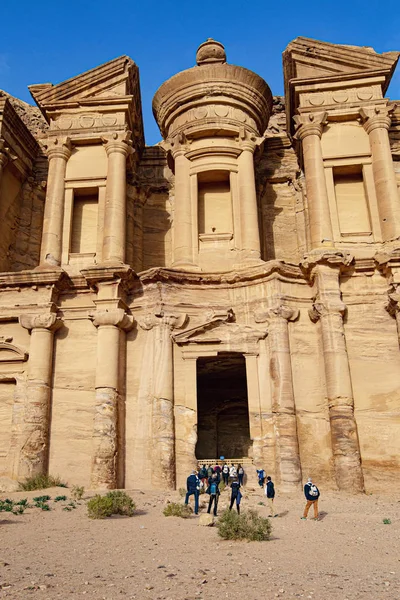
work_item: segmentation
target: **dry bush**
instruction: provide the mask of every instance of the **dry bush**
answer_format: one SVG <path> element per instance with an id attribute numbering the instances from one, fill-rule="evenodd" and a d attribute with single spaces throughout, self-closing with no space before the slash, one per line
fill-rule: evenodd
<path id="1" fill-rule="evenodd" d="M 257 511 L 253 510 L 239 514 L 227 509 L 222 514 L 217 523 L 218 531 L 219 535 L 224 539 L 233 540 L 237 540 L 260 541 L 269 540 L 272 528 L 269 520 L 258 515 Z"/>
<path id="2" fill-rule="evenodd" d="M 66 483 L 62 481 L 59 476 L 54 476 L 41 474 L 27 478 L 24 482 L 19 483 L 20 490 L 29 491 L 35 490 L 39 490 L 54 487 L 68 487 Z"/>
<path id="3" fill-rule="evenodd" d="M 163 511 L 164 516 L 175 516 L 183 518 L 187 518 L 191 516 L 193 510 L 188 505 L 177 503 L 172 502 L 165 507 Z"/>
<path id="4" fill-rule="evenodd" d="M 97 495 L 88 501 L 87 505 L 89 517 L 95 519 L 101 519 L 116 515 L 133 516 L 136 507 L 131 497 L 122 491 L 110 491 L 105 496 Z"/>

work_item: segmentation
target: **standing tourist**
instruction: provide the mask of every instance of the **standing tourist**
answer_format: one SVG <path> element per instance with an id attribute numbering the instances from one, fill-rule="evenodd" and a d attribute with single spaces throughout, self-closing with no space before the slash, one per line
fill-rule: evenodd
<path id="1" fill-rule="evenodd" d="M 203 464 L 203 465 L 199 472 L 199 478 L 204 486 L 206 481 L 208 477 L 208 473 L 207 468 L 205 464 Z"/>
<path id="2" fill-rule="evenodd" d="M 236 506 L 238 514 L 240 514 L 240 503 L 242 496 L 241 492 L 240 491 L 240 487 L 241 487 L 239 482 L 236 478 L 231 484 L 231 497 L 229 509 L 230 511 L 232 508 L 234 503 L 236 502 Z"/>
<path id="3" fill-rule="evenodd" d="M 276 516 L 274 508 L 274 502 L 275 492 L 274 485 L 272 481 L 270 476 L 267 476 L 267 482 L 265 488 L 265 494 L 267 498 L 269 507 L 270 509 L 270 517 L 274 517 Z"/>
<path id="4" fill-rule="evenodd" d="M 262 469 L 257 469 L 256 472 L 257 470 L 258 483 L 261 488 L 265 487 L 264 486 L 265 476 L 265 471 Z"/>
<path id="5" fill-rule="evenodd" d="M 238 479 L 240 486 L 243 486 L 244 475 L 245 473 L 243 468 L 239 462 L 237 471 L 238 475 Z"/>
<path id="6" fill-rule="evenodd" d="M 228 464 L 224 463 L 224 464 L 222 468 L 222 475 L 225 485 L 228 485 L 229 474 L 230 470 Z"/>
<path id="7" fill-rule="evenodd" d="M 320 495 L 319 490 L 316 485 L 312 483 L 312 479 L 308 477 L 308 480 L 304 487 L 304 494 L 307 501 L 306 504 L 303 515 L 300 519 L 307 519 L 308 513 L 311 506 L 313 506 L 314 514 L 314 520 L 318 522 L 318 499 Z"/>
<path id="8" fill-rule="evenodd" d="M 232 482 L 237 476 L 237 470 L 233 463 L 229 470 L 229 476 Z"/>
<path id="9" fill-rule="evenodd" d="M 214 473 L 212 477 L 208 480 L 209 485 L 206 491 L 210 496 L 208 508 L 207 513 L 210 514 L 212 507 L 214 503 L 214 510 L 213 512 L 214 516 L 217 516 L 217 510 L 220 491 L 219 488 L 219 473 Z"/>
<path id="10" fill-rule="evenodd" d="M 185 504 L 188 505 L 190 495 L 194 495 L 195 502 L 195 506 L 194 511 L 196 515 L 198 514 L 199 504 L 200 481 L 197 475 L 197 471 L 192 471 L 191 475 L 187 479 L 187 490 L 185 498 Z"/>

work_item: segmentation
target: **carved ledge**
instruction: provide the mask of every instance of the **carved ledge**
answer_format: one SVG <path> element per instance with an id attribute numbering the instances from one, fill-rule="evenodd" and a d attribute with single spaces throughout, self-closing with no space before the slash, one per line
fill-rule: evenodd
<path id="1" fill-rule="evenodd" d="M 39 268 L 27 271 L 0 273 L 0 289 L 6 287 L 17 287 L 37 285 L 43 285 L 50 286 L 55 285 L 59 289 L 67 289 L 70 285 L 70 280 L 66 272 L 59 268 L 50 268 L 48 269 Z"/>

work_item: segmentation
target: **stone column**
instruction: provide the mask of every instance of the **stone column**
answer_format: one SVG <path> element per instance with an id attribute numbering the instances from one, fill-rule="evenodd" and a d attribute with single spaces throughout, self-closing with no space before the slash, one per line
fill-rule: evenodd
<path id="1" fill-rule="evenodd" d="M 354 403 L 351 379 L 343 322 L 343 317 L 346 307 L 340 298 L 339 277 L 339 270 L 326 264 L 319 264 L 314 267 L 315 284 L 317 288 L 317 298 L 310 313 L 310 318 L 315 322 L 320 321 L 325 369 L 326 387 L 328 402 L 332 444 L 336 480 L 339 490 L 350 492 L 364 492 L 364 483 L 362 471 L 357 426 L 354 414 Z"/>
<path id="2" fill-rule="evenodd" d="M 171 333 L 173 329 L 182 327 L 186 321 L 186 314 L 179 315 L 164 313 L 146 317 L 141 326 L 145 329 L 153 329 L 153 349 L 154 363 L 147 365 L 153 378 L 151 458 L 152 462 L 151 476 L 153 486 L 157 489 L 175 489 L 175 434 L 174 411 L 173 344 Z"/>
<path id="3" fill-rule="evenodd" d="M 262 420 L 261 414 L 260 397 L 257 362 L 258 356 L 255 354 L 245 354 L 247 389 L 249 416 L 249 421 L 250 437 L 253 443 L 252 445 L 253 459 L 255 465 L 258 469 L 263 466 L 263 452 L 264 442 Z"/>
<path id="4" fill-rule="evenodd" d="M 272 397 L 272 411 L 275 418 L 277 432 L 276 441 L 276 469 L 277 479 L 283 491 L 297 491 L 301 485 L 302 479 L 298 440 L 295 401 L 292 374 L 288 321 L 295 321 L 298 317 L 298 310 L 283 304 L 278 305 L 264 312 L 254 314 L 256 322 L 268 321 L 268 340 L 270 355 L 270 377 Z"/>
<path id="5" fill-rule="evenodd" d="M 189 269 L 193 268 L 194 264 L 193 255 L 193 242 L 198 240 L 193 240 L 193 232 L 192 225 L 193 221 L 191 195 L 190 162 L 185 155 L 186 149 L 179 144 L 174 146 L 172 153 L 175 163 L 175 196 L 174 203 L 173 234 L 173 262 L 172 266 L 176 268 Z"/>
<path id="6" fill-rule="evenodd" d="M 112 489 L 117 486 L 116 467 L 116 461 L 118 449 L 118 434 L 117 430 L 119 393 L 120 389 L 119 376 L 120 339 L 121 331 L 129 331 L 133 326 L 133 317 L 127 315 L 123 308 L 98 309 L 92 316 L 93 323 L 98 329 L 96 378 L 95 385 L 95 410 L 93 434 L 93 446 L 91 480 L 91 488 Z"/>
<path id="7" fill-rule="evenodd" d="M 71 155 L 71 146 L 68 139 L 62 141 L 56 138 L 47 149 L 47 153 L 49 161 L 48 166 L 48 173 L 43 225 L 40 260 L 41 265 L 59 266 L 61 264 L 62 246 L 62 236 L 64 216 L 65 177 L 67 162 Z"/>
<path id="8" fill-rule="evenodd" d="M 184 372 L 184 389 L 185 399 L 175 405 L 175 425 L 176 447 L 176 465 L 177 487 L 184 487 L 186 483 L 186 479 L 191 470 L 195 469 L 197 465 L 196 454 L 198 413 L 197 412 L 197 357 L 190 355 L 186 356 L 184 352 L 184 362 L 183 366 Z"/>
<path id="9" fill-rule="evenodd" d="M 372 157 L 372 166 L 378 203 L 380 218 L 384 241 L 396 239 L 400 236 L 400 200 L 389 140 L 388 132 L 391 122 L 390 113 L 395 107 L 380 106 L 376 107 L 361 108 L 360 112 L 363 122 L 364 128 L 369 135 Z"/>
<path id="10" fill-rule="evenodd" d="M 260 261 L 261 254 L 257 199 L 255 182 L 254 163 L 254 156 L 255 144 L 248 140 L 246 140 L 241 143 L 242 151 L 238 159 L 238 177 L 241 231 L 241 246 L 243 262 L 256 262 Z"/>
<path id="11" fill-rule="evenodd" d="M 327 189 L 324 168 L 321 144 L 321 139 L 323 126 L 326 122 L 327 113 L 323 112 L 321 113 L 312 113 L 294 117 L 297 125 L 296 138 L 302 142 L 303 157 L 305 174 L 310 226 L 310 240 L 312 249 L 326 246 L 333 246 L 333 237 Z"/>
<path id="12" fill-rule="evenodd" d="M 133 151 L 128 140 L 130 131 L 122 135 L 115 133 L 111 139 L 104 140 L 108 160 L 106 190 L 102 257 L 102 261 L 106 263 L 124 263 L 125 259 L 126 235 L 126 160 L 128 155 Z"/>
<path id="13" fill-rule="evenodd" d="M 63 323 L 53 312 L 46 314 L 22 314 L 19 319 L 21 326 L 31 331 L 27 380 L 27 391 L 22 439 L 22 444 L 18 472 L 19 477 L 28 477 L 47 473 L 49 445 L 51 387 L 54 331 L 61 327 Z"/>

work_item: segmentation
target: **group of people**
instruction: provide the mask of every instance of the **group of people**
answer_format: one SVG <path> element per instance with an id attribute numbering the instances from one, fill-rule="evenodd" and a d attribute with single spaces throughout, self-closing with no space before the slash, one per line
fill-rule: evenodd
<path id="1" fill-rule="evenodd" d="M 242 486 L 243 484 L 245 473 L 243 468 L 240 462 L 236 467 L 233 463 L 229 466 L 226 462 L 221 465 L 217 464 L 214 466 L 203 464 L 203 465 L 198 473 L 198 476 L 204 484 L 214 473 L 218 473 L 220 477 L 226 485 L 233 482 L 233 480 L 237 478 L 240 485 Z"/>
<path id="2" fill-rule="evenodd" d="M 207 513 L 213 512 L 214 516 L 217 516 L 218 504 L 220 493 L 219 485 L 222 477 L 225 485 L 230 485 L 231 491 L 229 510 L 232 510 L 235 503 L 238 514 L 240 514 L 240 504 L 242 496 L 241 489 L 243 485 L 244 471 L 240 464 L 237 467 L 226 464 L 206 467 L 205 463 L 199 472 L 193 470 L 187 481 L 187 490 L 185 498 L 185 504 L 188 505 L 190 496 L 194 495 L 195 506 L 193 511 L 198 515 L 200 490 L 204 487 L 206 492 L 209 496 L 209 500 Z M 304 494 L 307 502 L 301 519 L 307 519 L 309 510 L 313 505 L 314 515 L 314 520 L 318 520 L 318 500 L 320 493 L 316 486 L 310 477 L 304 487 Z M 274 517 L 278 516 L 275 510 L 274 502 L 275 496 L 275 487 L 270 476 L 266 476 L 264 469 L 257 469 L 258 484 L 263 488 L 269 505 L 270 517 Z"/>
<path id="3" fill-rule="evenodd" d="M 237 511 L 240 515 L 240 503 L 242 496 L 240 489 L 242 486 L 245 473 L 243 468 L 239 463 L 237 466 L 224 464 L 221 466 L 218 464 L 214 466 L 208 466 L 204 464 L 199 471 L 193 471 L 187 480 L 187 490 L 185 498 L 185 504 L 188 505 L 190 496 L 194 494 L 194 512 L 198 515 L 199 503 L 199 497 L 201 489 L 204 488 L 209 497 L 208 510 L 209 515 L 212 509 L 214 516 L 217 516 L 218 504 L 220 493 L 220 487 L 221 477 L 226 486 L 230 485 L 231 490 L 230 511 L 235 503 Z"/>

